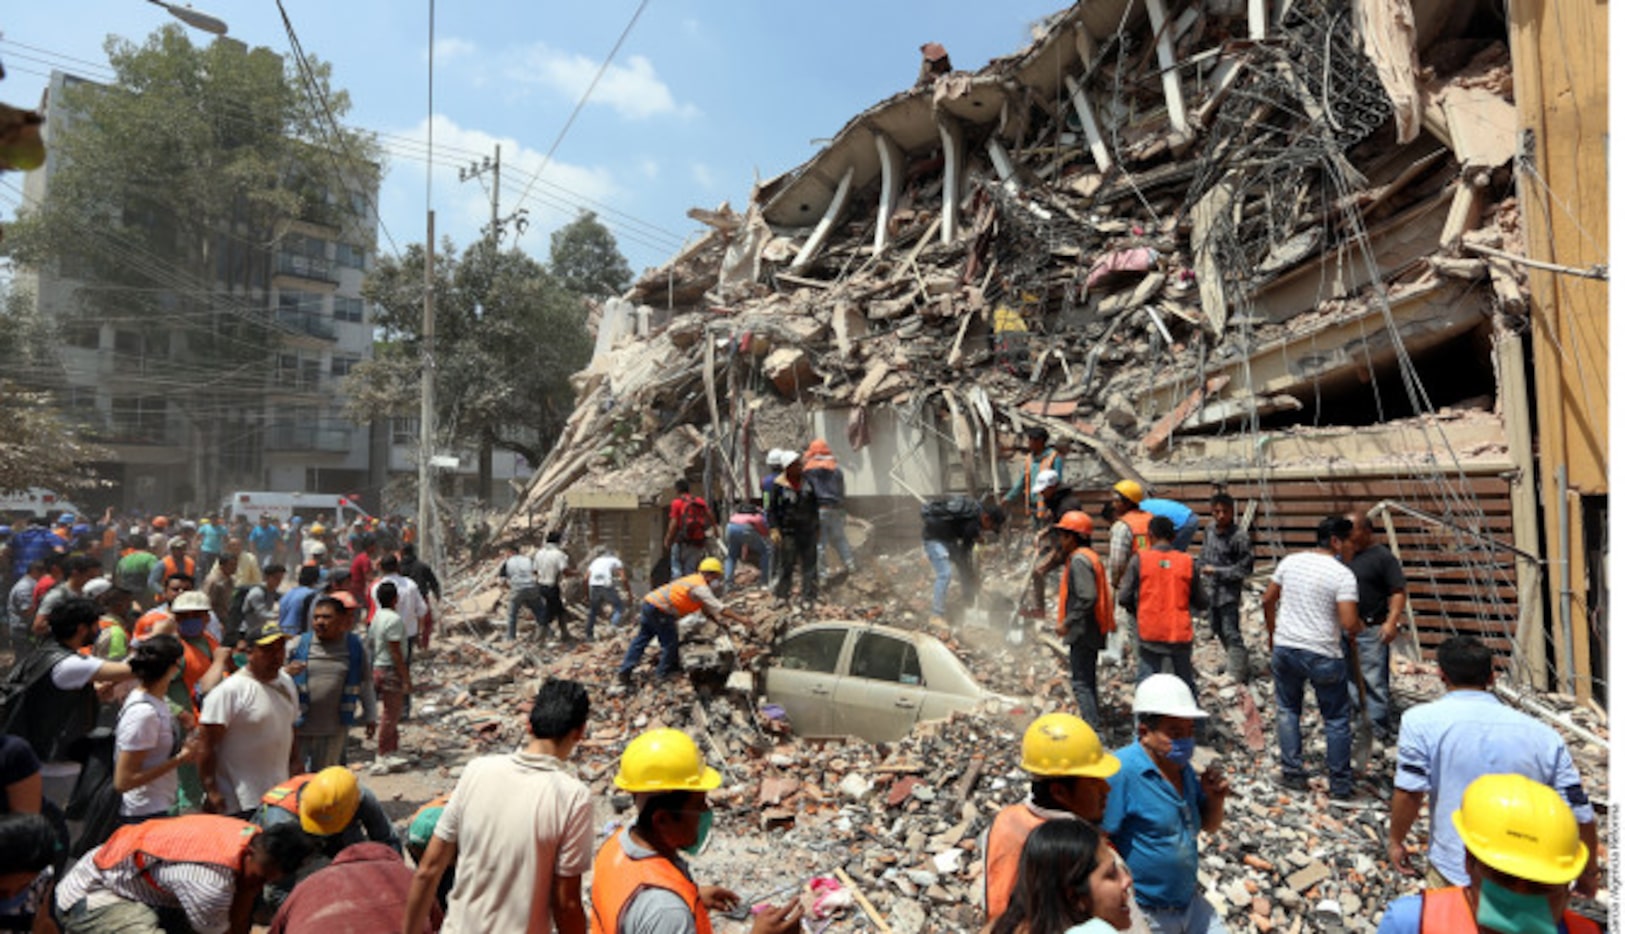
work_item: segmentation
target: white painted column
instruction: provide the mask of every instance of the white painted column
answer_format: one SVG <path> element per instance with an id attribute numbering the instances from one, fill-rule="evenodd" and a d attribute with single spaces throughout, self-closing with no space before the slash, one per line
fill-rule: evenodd
<path id="1" fill-rule="evenodd" d="M 886 246 L 889 240 L 889 223 L 895 211 L 900 194 L 904 176 L 903 153 L 894 140 L 884 133 L 872 131 L 881 167 L 881 184 L 874 244 L 874 248 L 877 253 Z"/>
<path id="2" fill-rule="evenodd" d="M 1266 38 L 1268 33 L 1268 0 L 1248 0 L 1248 13 L 1249 39 L 1258 40 Z"/>
<path id="3" fill-rule="evenodd" d="M 1153 32 L 1158 36 L 1156 47 L 1170 123 L 1175 130 L 1182 134 L 1189 134 L 1189 128 L 1174 54 L 1172 37 L 1167 29 L 1167 13 L 1163 0 L 1145 0 Z"/>
<path id="4" fill-rule="evenodd" d="M 950 117 L 939 116 L 937 121 L 944 157 L 943 205 L 941 219 L 941 243 L 951 244 L 956 235 L 960 200 L 964 183 L 965 156 L 963 134 L 959 123 Z"/>
<path id="5" fill-rule="evenodd" d="M 849 195 L 855 168 L 849 167 L 843 175 L 828 207 L 811 235 L 796 256 L 791 265 L 791 272 L 798 272 L 814 259 L 822 248 L 840 215 L 844 212 Z"/>
<path id="6" fill-rule="evenodd" d="M 1066 75 L 1065 80 L 1075 110 L 1078 114 L 1096 164 L 1103 173 L 1111 170 L 1112 160 L 1096 120 L 1091 103 L 1087 97 L 1081 84 L 1072 75 Z"/>
<path id="7" fill-rule="evenodd" d="M 997 173 L 1006 190 L 1012 193 L 1018 190 L 1019 185 L 1016 179 L 1016 169 L 1006 149 L 996 137 L 991 137 L 987 143 L 987 151 Z"/>

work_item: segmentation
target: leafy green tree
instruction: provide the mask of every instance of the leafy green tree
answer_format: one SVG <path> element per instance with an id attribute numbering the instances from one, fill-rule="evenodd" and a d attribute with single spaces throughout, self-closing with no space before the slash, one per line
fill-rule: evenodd
<path id="1" fill-rule="evenodd" d="M 480 497 L 490 498 L 490 450 L 517 452 L 533 465 L 541 463 L 571 411 L 574 393 L 569 377 L 585 365 L 592 353 L 584 305 L 533 259 L 518 249 L 501 250 L 482 238 L 461 253 L 446 239 L 435 260 L 437 446 L 474 449 L 481 453 Z M 353 370 L 346 384 L 350 415 L 357 422 L 418 413 L 422 352 L 422 320 L 425 252 L 422 244 L 412 244 L 400 259 L 382 257 L 366 281 L 362 294 L 374 303 L 375 321 L 384 333 L 372 359 Z"/>
<path id="2" fill-rule="evenodd" d="M 622 294 L 630 285 L 632 273 L 613 236 L 592 212 L 583 211 L 574 221 L 552 233 L 550 249 L 550 269 L 554 277 L 566 288 L 584 298 L 606 298 Z"/>
<path id="3" fill-rule="evenodd" d="M 59 491 L 84 487 L 94 482 L 88 464 L 109 458 L 111 453 L 83 439 L 78 427 L 63 413 L 59 401 L 47 392 L 28 389 L 14 380 L 0 377 L 0 398 L 7 400 L 0 408 L 0 493 L 15 493 L 35 486 Z M 8 284 L 0 298 L 0 361 L 5 361 L 5 371 L 37 383 L 42 372 L 52 371 L 54 330 L 36 311 L 32 295 L 12 284 Z"/>
<path id="4" fill-rule="evenodd" d="M 179 25 L 159 29 L 139 44 L 112 36 L 105 45 L 115 78 L 110 84 L 70 83 L 62 99 L 67 115 L 49 129 L 54 168 L 43 204 L 29 205 L 0 246 L 20 263 L 90 285 L 51 311 L 63 324 L 121 322 L 151 334 L 168 334 L 156 347 L 171 356 L 169 397 L 202 434 L 204 450 L 217 450 L 215 431 L 228 411 L 261 410 L 256 392 L 274 372 L 280 325 L 265 301 L 277 248 L 296 219 L 332 228 L 347 242 L 371 247 L 371 225 L 353 208 L 348 189 L 369 183 L 378 171 L 375 146 L 365 137 L 333 129 L 350 105 L 346 93 L 329 88 L 329 66 L 308 59 L 308 73 L 331 115 L 303 87 L 297 63 L 267 49 L 223 39 L 199 47 Z"/>

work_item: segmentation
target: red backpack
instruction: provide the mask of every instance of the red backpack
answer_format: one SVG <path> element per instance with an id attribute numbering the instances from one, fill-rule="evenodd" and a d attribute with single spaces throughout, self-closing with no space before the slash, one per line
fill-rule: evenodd
<path id="1" fill-rule="evenodd" d="M 690 543 L 699 543 L 705 541 L 710 524 L 710 515 L 708 507 L 704 499 L 693 496 L 684 496 L 680 498 L 683 503 L 683 508 L 680 514 L 680 529 L 683 540 Z"/>

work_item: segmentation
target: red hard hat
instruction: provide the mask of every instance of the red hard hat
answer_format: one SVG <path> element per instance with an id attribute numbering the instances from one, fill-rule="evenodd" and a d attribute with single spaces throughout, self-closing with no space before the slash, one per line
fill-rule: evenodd
<path id="1" fill-rule="evenodd" d="M 1093 529 L 1092 520 L 1086 512 L 1075 510 L 1064 514 L 1054 528 L 1070 531 L 1085 537 L 1092 535 Z"/>

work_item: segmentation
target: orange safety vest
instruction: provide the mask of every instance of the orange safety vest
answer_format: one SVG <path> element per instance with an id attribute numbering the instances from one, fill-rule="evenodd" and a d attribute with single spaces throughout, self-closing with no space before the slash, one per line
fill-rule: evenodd
<path id="1" fill-rule="evenodd" d="M 663 612 L 680 617 L 686 616 L 702 609 L 703 604 L 691 595 L 693 589 L 706 585 L 704 576 L 697 573 L 679 578 L 660 588 L 647 594 L 645 600 Z"/>
<path id="2" fill-rule="evenodd" d="M 1192 643 L 1194 638 L 1189 602 L 1191 582 L 1194 575 L 1194 562 L 1189 554 L 1175 550 L 1147 550 L 1139 553 L 1139 597 L 1136 615 L 1140 640 L 1149 642 Z"/>
<path id="3" fill-rule="evenodd" d="M 1033 462 L 1033 456 L 1030 451 L 1026 456 L 1026 470 L 1023 483 L 1024 489 L 1023 506 L 1033 506 L 1033 494 L 1031 489 L 1035 473 Z M 1050 469 L 1055 459 L 1059 455 L 1051 448 L 1048 453 L 1038 464 L 1037 472 Z M 1041 502 L 1037 507 L 1043 509 Z"/>
<path id="4" fill-rule="evenodd" d="M 299 817 L 299 802 L 303 787 L 315 777 L 314 772 L 295 776 L 267 791 L 262 797 L 261 801 L 263 805 L 278 807 L 295 816 Z"/>
<path id="5" fill-rule="evenodd" d="M 240 819 L 217 815 L 194 814 L 170 818 L 160 818 L 121 828 L 96 852 L 93 862 L 98 869 L 105 871 L 132 859 L 141 877 L 156 889 L 164 891 L 151 876 L 149 866 L 153 862 L 206 864 L 222 867 L 235 874 L 241 871 L 248 846 L 260 831 L 259 827 Z"/>
<path id="6" fill-rule="evenodd" d="M 148 611 L 138 618 L 132 632 L 132 639 L 139 640 L 149 637 L 157 624 L 165 619 L 174 618 L 166 605 Z"/>
<path id="7" fill-rule="evenodd" d="M 989 922 L 996 919 L 1007 910 L 1016 882 L 1021 851 L 1028 837 L 1045 819 L 1034 813 L 1026 803 L 1007 806 L 999 812 L 989 830 L 986 845 L 984 879 L 984 902 Z"/>
<path id="8" fill-rule="evenodd" d="M 1441 889 L 1425 890 L 1422 895 L 1423 905 L 1419 934 L 1453 934 L 1476 931 L 1479 927 L 1463 887 L 1451 887 Z M 1595 922 L 1572 911 L 1564 911 L 1563 924 L 1569 934 L 1601 934 L 1602 928 Z"/>
<path id="9" fill-rule="evenodd" d="M 211 636 L 206 633 L 202 637 L 210 647 L 207 653 L 194 645 L 188 639 L 181 637 L 184 653 L 185 665 L 182 672 L 182 680 L 187 689 L 188 696 L 194 699 L 194 713 L 198 705 L 196 701 L 198 684 L 203 676 L 213 664 L 213 654 L 220 644 Z"/>
<path id="10" fill-rule="evenodd" d="M 595 858 L 591 896 L 590 934 L 619 934 L 623 913 L 639 893 L 651 888 L 668 890 L 682 898 L 694 918 L 696 934 L 713 934 L 708 912 L 701 902 L 697 884 L 666 858 L 657 856 L 636 859 L 628 858 L 617 831 L 601 846 Z"/>
<path id="11" fill-rule="evenodd" d="M 1070 587 L 1072 559 L 1080 554 L 1088 561 L 1094 576 L 1096 595 L 1093 612 L 1097 626 L 1102 634 L 1110 634 L 1116 627 L 1111 590 L 1103 563 L 1097 553 L 1086 546 L 1081 546 L 1069 554 L 1061 578 L 1059 594 L 1057 623 L 1058 627 L 1066 620 Z"/>
<path id="12" fill-rule="evenodd" d="M 1129 528 L 1133 535 L 1131 553 L 1137 553 L 1149 549 L 1150 545 L 1149 530 L 1149 524 L 1153 516 L 1144 510 L 1136 509 L 1119 517 Z"/>
<path id="13" fill-rule="evenodd" d="M 195 578 L 196 565 L 195 560 L 183 555 L 183 570 L 179 570 L 174 562 L 174 555 L 166 555 L 162 560 L 163 571 L 162 582 L 166 582 L 168 578 L 178 573 Z"/>

